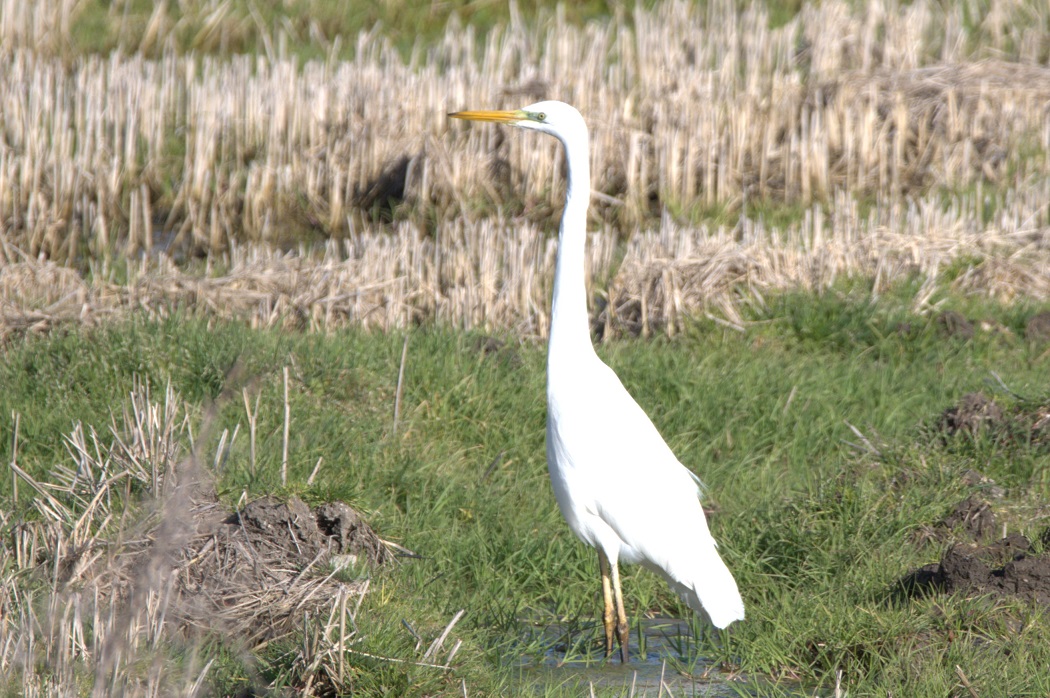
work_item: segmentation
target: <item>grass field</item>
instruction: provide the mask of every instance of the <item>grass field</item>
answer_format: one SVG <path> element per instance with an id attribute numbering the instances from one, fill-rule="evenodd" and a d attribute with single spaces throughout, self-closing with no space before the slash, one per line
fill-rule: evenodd
<path id="1" fill-rule="evenodd" d="M 693 324 L 675 340 L 619 341 L 602 350 L 655 420 L 681 459 L 702 475 L 709 488 L 712 526 L 743 589 L 749 615 L 722 646 L 709 639 L 698 651 L 748 674 L 769 674 L 774 683 L 750 690 L 773 696 L 811 685 L 827 696 L 839 669 L 851 695 L 942 696 L 960 691 L 960 670 L 978 695 L 1040 695 L 1048 689 L 1045 608 L 1032 602 L 931 593 L 928 597 L 898 598 L 897 583 L 912 570 L 937 560 L 957 530 L 941 538 L 923 535 L 970 493 L 989 500 L 1001 525 L 1037 541 L 1050 523 L 1046 442 L 990 431 L 946 439 L 932 431 L 939 415 L 968 391 L 986 391 L 1007 410 L 1031 415 L 1046 409 L 1048 349 L 1023 340 L 1023 323 L 1035 308 L 982 304 L 958 307 L 966 315 L 1002 323 L 967 340 L 947 335 L 939 323 L 909 312 L 907 288 L 874 303 L 861 291 L 776 298 L 743 334 L 708 322 Z M 219 431 L 239 429 L 216 473 L 218 497 L 227 506 L 271 492 L 297 493 L 309 502 L 343 499 L 361 510 L 380 534 L 422 556 L 374 572 L 356 616 L 357 652 L 403 660 L 419 659 L 405 621 L 429 643 L 461 608 L 467 612 L 450 637 L 464 642 L 449 672 L 346 653 L 343 689 L 366 695 L 461 693 L 464 681 L 470 695 L 506 695 L 523 691 L 517 663 L 551 649 L 532 628 L 553 624 L 576 627 L 586 651 L 598 643 L 596 563 L 561 520 L 547 481 L 543 444 L 543 347 L 508 336 L 501 347 L 478 335 L 423 328 L 408 336 L 398 429 L 392 428 L 404 337 L 348 330 L 325 334 L 251 330 L 242 325 L 182 317 L 160 322 L 141 319 L 21 340 L 5 348 L 0 414 L 20 416 L 18 464 L 41 481 L 53 464 L 71 461 L 61 435 L 76 421 L 103 434 L 138 382 L 175 388 L 198 427 L 210 402 L 221 405 L 205 453 L 214 453 Z M 299 658 L 302 632 L 252 652 L 232 638 L 186 637 L 172 630 L 154 652 L 177 659 L 159 684 L 171 688 L 196 656 L 216 657 L 202 684 L 208 693 L 227 693 L 270 684 L 302 687 L 309 673 Z M 684 613 L 655 576 L 632 569 L 625 576 L 631 617 Z M 5 604 L 14 609 L 45 587 L 11 557 L 5 562 Z M 244 387 L 259 398 L 256 459 L 253 465 L 243 400 L 221 398 Z M 289 367 L 290 430 L 287 486 L 281 486 L 284 367 Z M 11 691 L 25 666 L 13 643 L 2 657 Z M 23 481 L 20 506 L 6 519 L 9 535 L 28 509 Z M 17 614 L 4 614 L 5 642 L 16 640 Z M 79 669 L 85 682 L 91 674 L 89 651 Z M 999 382 L 1032 401 L 1023 403 L 999 387 Z M 320 457 L 323 461 L 311 486 L 305 484 Z M 11 442 L 4 442 L 0 458 L 11 460 Z M 972 480 L 972 469 L 995 483 Z"/>

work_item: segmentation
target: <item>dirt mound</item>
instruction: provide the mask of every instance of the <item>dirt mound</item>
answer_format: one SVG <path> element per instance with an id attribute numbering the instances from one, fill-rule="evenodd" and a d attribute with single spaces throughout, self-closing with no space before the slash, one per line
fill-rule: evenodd
<path id="1" fill-rule="evenodd" d="M 996 524 L 995 516 L 989 504 L 974 497 L 970 497 L 956 505 L 951 512 L 940 522 L 940 527 L 946 528 L 950 530 L 961 529 L 976 541 L 993 535 Z"/>
<path id="2" fill-rule="evenodd" d="M 985 500 L 974 495 L 956 504 L 948 514 L 933 525 L 920 527 L 913 535 L 913 541 L 918 544 L 933 541 L 944 544 L 959 540 L 960 533 L 965 540 L 981 541 L 989 539 L 995 534 L 997 523 L 990 504 Z M 962 475 L 962 480 L 971 486 L 981 488 L 982 494 L 997 499 L 1003 496 L 1004 490 L 992 480 L 973 470 L 968 470 Z"/>
<path id="3" fill-rule="evenodd" d="M 939 563 L 929 564 L 912 571 L 898 582 L 893 595 L 906 597 L 939 592 L 972 595 L 1015 596 L 1050 605 L 1050 555 L 1036 555 L 1029 540 L 1017 533 L 986 545 L 972 542 L 954 544 L 944 553 Z"/>
<path id="4" fill-rule="evenodd" d="M 336 501 L 327 503 L 318 507 L 314 511 L 319 529 L 339 554 L 352 556 L 357 561 L 363 559 L 369 565 L 382 565 L 393 559 L 390 550 L 359 514 L 345 503 Z"/>
<path id="5" fill-rule="evenodd" d="M 341 502 L 331 502 L 312 509 L 295 495 L 285 502 L 269 495 L 246 505 L 242 511 L 226 516 L 215 516 L 213 507 L 198 507 L 197 534 L 181 552 L 179 595 L 174 607 L 181 619 L 197 627 L 237 632 L 253 642 L 283 633 L 298 617 L 294 609 L 329 585 L 338 571 L 350 565 L 380 566 L 391 558 L 386 546 L 355 510 Z"/>
<path id="6" fill-rule="evenodd" d="M 237 695 L 342 695 L 354 685 L 343 669 L 352 645 L 360 641 L 355 619 L 376 568 L 392 558 L 387 546 L 406 556 L 411 552 L 380 539 L 357 512 L 341 501 L 311 507 L 298 498 L 263 497 L 231 511 L 217 492 L 211 464 L 183 448 L 190 440 L 190 411 L 170 386 L 158 402 L 147 386 L 136 385 L 121 417 L 114 417 L 109 440 L 79 422 L 65 440 L 73 460 L 59 463 L 41 480 L 12 463 L 13 473 L 38 495 L 29 500 L 30 514 L 0 514 L 0 672 L 26 695 L 81 695 L 94 676 L 95 686 L 114 687 L 119 695 L 177 696 L 211 694 L 209 668 L 229 651 L 248 673 Z M 462 610 L 417 660 L 430 666 L 447 667 L 461 644 L 457 641 L 442 664 L 436 656 Z M 215 443 L 212 411 L 196 431 L 197 443 Z M 281 652 L 275 666 L 273 654 L 256 655 L 264 646 Z"/>
<path id="7" fill-rule="evenodd" d="M 246 529 L 258 543 L 284 550 L 295 551 L 299 557 L 312 557 L 324 545 L 324 539 L 318 527 L 315 515 L 303 501 L 294 495 L 287 503 L 269 495 L 249 503 L 242 512 L 236 513 L 227 522 L 231 524 L 243 524 Z"/>
<path id="8" fill-rule="evenodd" d="M 990 544 L 960 543 L 953 546 L 942 556 L 939 568 L 939 582 L 945 591 L 972 594 L 1014 595 L 1033 600 L 1043 604 L 1050 604 L 1050 555 L 1035 555 L 1030 540 L 1018 534 L 1014 534 Z"/>
<path id="9" fill-rule="evenodd" d="M 995 402 L 982 393 L 970 393 L 963 396 L 958 404 L 945 410 L 940 416 L 937 422 L 937 428 L 947 436 L 953 436 L 959 432 L 964 432 L 974 435 L 983 428 L 1001 426 L 1004 420 L 1004 412 Z"/>
<path id="10" fill-rule="evenodd" d="M 1013 405 L 1005 409 L 983 393 L 978 392 L 965 394 L 957 404 L 946 409 L 933 421 L 933 434 L 939 434 L 944 445 L 961 433 L 972 437 L 982 433 L 987 434 L 1002 444 L 1045 449 L 1050 445 L 1050 400 L 1045 399 L 1039 400 L 1018 397 Z"/>
<path id="11" fill-rule="evenodd" d="M 1012 534 L 991 542 L 981 542 L 989 537 L 995 527 L 995 516 L 989 504 L 971 496 L 957 505 L 935 528 L 944 532 L 945 537 L 959 531 L 972 540 L 952 543 L 943 554 L 939 562 L 926 565 L 910 572 L 897 583 L 893 595 L 899 598 L 939 592 L 975 595 L 1017 596 L 1044 604 L 1050 604 L 1050 554 L 1037 554 L 1030 541 L 1020 534 Z"/>

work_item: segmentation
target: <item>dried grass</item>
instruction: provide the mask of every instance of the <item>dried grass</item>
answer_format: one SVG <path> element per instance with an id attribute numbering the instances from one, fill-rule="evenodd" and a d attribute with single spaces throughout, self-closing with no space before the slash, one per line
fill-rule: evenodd
<path id="1" fill-rule="evenodd" d="M 578 104 L 592 122 L 595 190 L 624 203 L 609 213 L 616 225 L 628 230 L 651 219 L 653 204 L 687 207 L 720 203 L 733 207 L 752 197 L 807 202 L 829 199 L 839 189 L 898 197 L 938 186 L 964 187 L 980 181 L 1021 188 L 1048 173 L 1050 72 L 1041 61 L 1050 48 L 1045 10 L 1014 0 L 992 0 L 983 25 L 966 30 L 966 7 L 921 1 L 904 6 L 865 3 L 854 11 L 841 1 L 808 5 L 788 25 L 770 30 L 765 8 L 755 5 L 740 13 L 732 2 L 712 2 L 706 14 L 684 1 L 577 29 L 553 15 L 535 27 L 516 22 L 479 40 L 472 29 L 451 25 L 441 44 L 403 59 L 381 36 L 360 35 L 354 60 L 297 63 L 270 55 L 225 60 L 168 54 L 157 60 L 121 55 L 81 58 L 70 67 L 49 48 L 64 32 L 66 3 L 0 2 L 0 31 L 6 68 L 0 76 L 0 220 L 9 240 L 35 257 L 40 253 L 63 262 L 114 250 L 133 254 L 156 247 L 222 251 L 235 242 L 296 240 L 309 233 L 346 235 L 351 224 L 392 201 L 461 212 L 502 205 L 522 194 L 547 212 L 560 206 L 558 150 L 496 129 L 451 127 L 443 114 L 465 106 L 515 106 L 543 95 Z M 175 24 L 157 17 L 158 32 Z"/>
<path id="2" fill-rule="evenodd" d="M 435 322 L 465 329 L 510 329 L 522 336 L 546 336 L 556 243 L 531 223 L 500 219 L 450 223 L 428 238 L 413 224 L 400 224 L 390 233 L 368 233 L 330 244 L 323 250 L 282 253 L 256 246 L 232 249 L 223 272 L 189 273 L 168 261 L 143 265 L 119 284 L 88 280 L 50 261 L 26 260 L 0 267 L 0 338 L 30 331 L 44 331 L 62 322 L 94 323 L 132 310 L 163 318 L 178 310 L 246 322 L 254 326 L 325 331 L 348 325 L 384 330 Z M 1050 249 L 1044 229 L 1033 222 L 1050 196 L 1032 191 L 1031 198 L 1016 197 L 1003 207 L 1007 212 L 987 225 L 978 224 L 981 194 L 959 198 L 946 208 L 934 196 L 898 206 L 883 202 L 862 218 L 855 201 L 840 193 L 828 207 L 812 206 L 798 223 L 779 230 L 747 217 L 733 228 L 684 227 L 665 217 L 657 228 L 640 232 L 630 240 L 620 263 L 618 235 L 608 227 L 590 236 L 586 269 L 589 278 L 606 281 L 608 300 L 594 303 L 593 314 L 606 335 L 678 330 L 688 317 L 706 313 L 734 324 L 742 323 L 741 303 L 759 303 L 766 293 L 796 289 L 825 291 L 844 278 L 870 278 L 875 295 L 904 278 L 925 280 L 914 302 L 921 313 L 937 289 L 985 294 L 1006 302 L 1019 297 L 1050 299 Z"/>
<path id="3" fill-rule="evenodd" d="M 853 278 L 870 279 L 875 297 L 901 279 L 917 278 L 925 281 L 914 299 L 916 312 L 926 312 L 936 289 L 981 294 L 1006 302 L 1021 297 L 1042 300 L 1050 299 L 1050 250 L 1045 233 L 1025 219 L 1001 220 L 996 227 L 977 225 L 975 215 L 959 202 L 945 210 L 937 203 L 919 200 L 904 207 L 876 206 L 865 220 L 859 217 L 856 203 L 841 193 L 828 213 L 816 205 L 805 213 L 802 222 L 781 231 L 768 229 L 762 222 L 745 219 L 733 230 L 688 229 L 666 221 L 659 230 L 639 234 L 630 243 L 627 256 L 610 287 L 611 307 L 599 318 L 610 330 L 647 333 L 660 327 L 672 335 L 687 317 L 706 314 L 741 325 L 740 303 L 759 303 L 767 292 L 791 290 L 827 291 L 839 280 Z M 1043 203 L 1031 200 L 1027 205 L 1037 208 Z"/>
<path id="4" fill-rule="evenodd" d="M 46 479 L 38 480 L 11 463 L 18 480 L 32 491 L 35 515 L 18 522 L 5 514 L 0 522 L 5 532 L 0 571 L 0 687 L 27 695 L 146 696 L 203 695 L 213 660 L 202 651 L 207 637 L 224 637 L 231 647 L 246 652 L 296 631 L 304 633 L 301 648 L 288 666 L 304 696 L 323 687 L 347 686 L 346 653 L 360 652 L 354 619 L 368 580 L 345 581 L 338 572 L 349 558 L 374 566 L 390 556 L 384 545 L 345 504 L 325 504 L 322 520 L 333 528 L 334 540 L 318 531 L 318 518 L 300 501 L 259 500 L 232 517 L 220 507 L 208 470 L 183 449 L 190 421 L 170 388 L 161 403 L 154 403 L 147 388 L 137 388 L 119 423 L 114 422 L 108 439 L 78 424 L 67 438 L 68 462 L 57 465 Z M 417 661 L 443 667 L 435 651 Z"/>
<path id="5" fill-rule="evenodd" d="M 586 273 L 608 283 L 610 306 L 595 319 L 609 331 L 675 330 L 684 314 L 706 311 L 738 324 L 740 292 L 827 287 L 839 276 L 871 276 L 877 291 L 904 275 L 924 274 L 930 289 L 950 282 L 963 291 L 1045 299 L 1050 228 L 1050 70 L 1041 62 L 1050 49 L 1045 10 L 1018 0 L 991 0 L 979 26 L 968 28 L 964 6 L 921 1 L 904 6 L 831 2 L 808 5 L 788 25 L 770 30 L 764 7 L 714 1 L 703 13 L 692 3 L 674 2 L 577 29 L 554 14 L 534 27 L 518 22 L 480 38 L 453 23 L 440 44 L 404 59 L 381 36 L 361 35 L 352 61 L 293 62 L 274 55 L 217 60 L 191 55 L 85 57 L 68 66 L 51 41 L 65 35 L 60 3 L 23 3 L 0 0 L 0 47 L 6 66 L 0 81 L 0 337 L 75 319 L 89 322 L 136 307 L 161 316 L 183 306 L 260 325 L 405 327 L 425 320 L 544 336 L 554 247 L 546 232 L 561 206 L 563 172 L 556 144 L 490 127 L 451 126 L 444 112 L 464 106 L 512 106 L 544 96 L 578 104 L 592 123 L 596 231 Z M 711 205 L 744 214 L 736 227 L 692 227 L 670 221 L 666 211 L 700 211 Z M 809 210 L 803 221 L 781 227 L 752 219 L 755 202 L 783 202 Z M 186 251 L 205 252 L 209 269 L 201 276 L 171 264 Z M 417 212 L 406 222 L 376 227 L 372 215 L 393 205 Z M 114 254 L 132 259 L 129 279 L 115 283 L 107 262 Z M 336 237 L 323 250 L 280 253 L 311 237 Z M 942 278 L 943 268 L 971 258 L 975 265 L 960 278 Z M 85 277 L 41 259 L 92 268 Z M 157 15 L 157 46 L 173 23 Z M 503 208 L 526 211 L 526 221 L 507 220 Z M 627 241 L 629 253 L 616 268 L 617 244 Z M 871 214 L 861 214 L 856 199 L 875 201 Z"/>

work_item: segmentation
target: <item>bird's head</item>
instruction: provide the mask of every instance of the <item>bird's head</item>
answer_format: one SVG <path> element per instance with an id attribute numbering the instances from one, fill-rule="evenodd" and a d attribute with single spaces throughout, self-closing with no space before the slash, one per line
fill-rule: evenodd
<path id="1" fill-rule="evenodd" d="M 580 141 L 586 142 L 587 130 L 583 117 L 574 107 L 560 101 L 540 101 L 517 110 L 503 111 L 486 110 L 451 112 L 449 116 L 458 119 L 504 123 L 525 129 L 540 131 L 554 136 L 563 142 Z"/>

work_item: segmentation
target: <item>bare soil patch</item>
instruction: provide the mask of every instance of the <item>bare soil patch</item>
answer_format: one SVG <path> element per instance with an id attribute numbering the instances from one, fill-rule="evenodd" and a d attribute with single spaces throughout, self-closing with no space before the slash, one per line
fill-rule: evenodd
<path id="1" fill-rule="evenodd" d="M 934 430 L 946 444 L 960 434 L 975 437 L 981 434 L 994 438 L 1005 444 L 1025 444 L 1044 449 L 1050 447 L 1050 399 L 1022 400 L 1006 410 L 993 399 L 981 392 L 965 394 L 956 404 L 945 409 L 935 420 Z"/>
<path id="2" fill-rule="evenodd" d="M 1031 542 L 1021 534 L 1014 534 L 986 545 L 975 543 L 960 543 L 953 546 L 944 553 L 940 562 L 938 581 L 948 593 L 958 592 L 973 595 L 987 594 L 996 595 L 1011 595 L 1033 600 L 1042 604 L 1050 604 L 1050 556 L 1034 554 Z"/>
<path id="3" fill-rule="evenodd" d="M 952 511 L 933 527 L 933 537 L 950 542 L 937 563 L 925 565 L 905 575 L 896 586 L 895 595 L 904 597 L 934 593 L 957 593 L 973 596 L 983 595 L 1020 597 L 1042 604 L 1050 604 L 1050 554 L 1040 553 L 1028 538 L 1016 533 L 993 539 L 997 523 L 992 506 L 986 501 L 972 496 L 956 504 Z"/>
<path id="4" fill-rule="evenodd" d="M 1050 553 L 1042 552 L 1050 541 L 1050 528 L 1043 536 L 1042 546 L 1033 545 L 1029 539 L 1018 533 L 1007 535 L 1005 528 L 1000 529 L 993 506 L 985 497 L 997 500 L 1005 496 L 1005 490 L 979 471 L 970 469 L 961 474 L 962 482 L 980 492 L 957 503 L 943 518 L 919 531 L 916 541 L 935 541 L 945 546 L 939 561 L 912 570 L 898 581 L 890 595 L 898 601 L 917 595 L 940 593 L 957 593 L 973 596 L 983 595 L 1020 597 L 1044 604 L 1050 603 Z M 947 447 L 960 439 L 990 438 L 1003 447 L 1019 446 L 1042 449 L 1050 445 L 1050 404 L 1046 401 L 1016 399 L 1014 404 L 1004 407 L 984 393 L 968 393 L 934 419 L 933 431 Z M 953 324 L 950 320 L 938 321 L 943 330 Z"/>
<path id="5" fill-rule="evenodd" d="M 940 416 L 937 423 L 938 429 L 950 437 L 962 432 L 974 435 L 984 428 L 998 428 L 1003 425 L 1005 416 L 1002 408 L 987 396 L 982 393 L 970 393 L 963 396 L 957 404 L 946 409 Z"/>
<path id="6" fill-rule="evenodd" d="M 966 534 L 974 540 L 981 540 L 990 537 L 994 532 L 996 524 L 996 519 L 990 504 L 975 497 L 970 497 L 956 505 L 952 512 L 940 522 L 940 526 L 949 530 L 961 529 Z"/>

